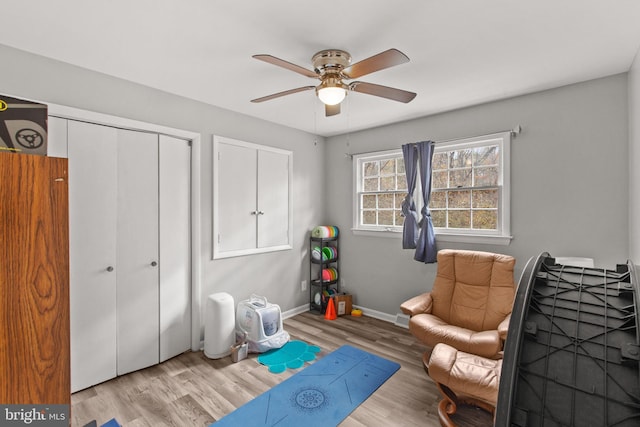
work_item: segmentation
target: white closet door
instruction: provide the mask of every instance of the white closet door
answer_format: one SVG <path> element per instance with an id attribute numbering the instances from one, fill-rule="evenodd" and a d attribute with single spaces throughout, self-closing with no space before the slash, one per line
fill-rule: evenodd
<path id="1" fill-rule="evenodd" d="M 117 253 L 117 371 L 120 375 L 159 363 L 159 293 L 158 289 L 159 277 L 158 218 L 158 135 L 149 133 L 118 129 L 118 150 Z"/>
<path id="2" fill-rule="evenodd" d="M 231 252 L 256 247 L 257 212 L 256 207 L 257 171 L 257 160 L 256 149 L 235 145 L 220 143 L 218 147 L 218 158 L 215 164 L 218 169 L 217 176 L 220 182 L 216 182 L 217 193 L 218 215 L 214 219 L 217 223 L 218 237 L 218 248 L 220 252 Z"/>
<path id="3" fill-rule="evenodd" d="M 118 267 L 116 260 L 116 217 L 117 179 L 116 132 L 114 128 L 73 121 L 68 121 L 70 241 L 71 388 L 74 392 L 115 377 L 116 373 L 116 271 Z"/>
<path id="4" fill-rule="evenodd" d="M 187 141 L 167 136 L 160 135 L 159 154 L 160 226 L 160 362 L 164 361 L 190 349 L 191 325 L 190 306 L 191 297 L 190 290 L 191 277 L 190 206 L 190 148 Z"/>
<path id="5" fill-rule="evenodd" d="M 289 205 L 289 162 L 290 156 L 287 154 L 264 150 L 258 150 L 258 196 L 257 205 L 260 212 L 258 219 L 258 248 L 271 247 L 289 244 Z"/>

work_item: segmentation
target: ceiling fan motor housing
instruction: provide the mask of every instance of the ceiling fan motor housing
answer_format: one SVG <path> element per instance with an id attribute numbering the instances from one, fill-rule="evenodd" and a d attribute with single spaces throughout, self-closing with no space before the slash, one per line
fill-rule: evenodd
<path id="1" fill-rule="evenodd" d="M 334 49 L 320 51 L 313 55 L 312 60 L 314 71 L 322 76 L 326 74 L 337 74 L 339 75 L 344 68 L 348 67 L 351 61 L 351 55 L 346 51 Z"/>

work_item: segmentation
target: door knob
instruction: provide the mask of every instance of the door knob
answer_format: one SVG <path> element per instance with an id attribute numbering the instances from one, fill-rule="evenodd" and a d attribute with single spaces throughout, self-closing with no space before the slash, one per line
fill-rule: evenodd
<path id="1" fill-rule="evenodd" d="M 111 272 L 115 269 L 111 266 L 108 266 L 106 269 L 107 272 Z"/>
<path id="2" fill-rule="evenodd" d="M 156 261 L 152 261 L 150 265 L 153 267 L 157 266 L 157 262 Z"/>

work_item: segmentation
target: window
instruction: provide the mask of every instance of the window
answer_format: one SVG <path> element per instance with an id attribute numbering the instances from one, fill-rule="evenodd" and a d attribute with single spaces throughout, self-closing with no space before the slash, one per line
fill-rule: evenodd
<path id="1" fill-rule="evenodd" d="M 510 242 L 509 199 L 509 153 L 511 134 L 507 132 L 486 136 L 436 143 L 432 164 L 432 189 L 430 203 L 430 210 L 437 240 L 506 244 Z M 354 231 L 401 232 L 403 221 L 401 203 L 405 196 L 407 187 L 402 153 L 400 149 L 354 156 L 354 170 L 356 193 L 354 208 Z M 422 206 L 419 187 L 414 196 L 418 212 Z"/>
<path id="2" fill-rule="evenodd" d="M 403 159 L 401 150 L 393 150 L 365 155 L 354 156 L 354 163 L 356 170 L 357 184 L 357 202 L 355 224 L 355 229 L 386 231 L 402 231 L 403 219 L 402 215 L 401 204 L 407 192 L 407 185 Z"/>

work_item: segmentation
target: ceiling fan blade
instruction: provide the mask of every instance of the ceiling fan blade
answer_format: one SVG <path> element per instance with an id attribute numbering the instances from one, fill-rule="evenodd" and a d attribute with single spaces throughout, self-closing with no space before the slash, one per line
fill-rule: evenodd
<path id="1" fill-rule="evenodd" d="M 259 98 L 257 98 L 250 101 L 254 103 L 258 103 L 266 101 L 284 96 L 304 91 L 315 89 L 315 86 L 304 86 L 306 87 L 301 87 L 280 92 Z"/>
<path id="2" fill-rule="evenodd" d="M 411 92 L 395 88 L 380 85 L 369 83 L 356 81 L 349 84 L 349 89 L 358 92 L 381 97 L 405 103 L 412 101 L 416 97 L 416 93 Z"/>
<path id="3" fill-rule="evenodd" d="M 358 62 L 344 69 L 342 73 L 350 79 L 356 78 L 387 68 L 409 62 L 409 58 L 403 53 L 396 49 L 390 49 L 388 50 Z"/>
<path id="4" fill-rule="evenodd" d="M 290 70 L 303 75 L 307 77 L 316 78 L 320 77 L 313 71 L 309 70 L 305 68 L 281 59 L 271 55 L 263 54 L 253 55 L 253 58 Z"/>
<path id="5" fill-rule="evenodd" d="M 341 110 L 340 104 L 335 104 L 337 105 L 325 105 L 325 116 L 328 117 L 340 114 Z"/>

